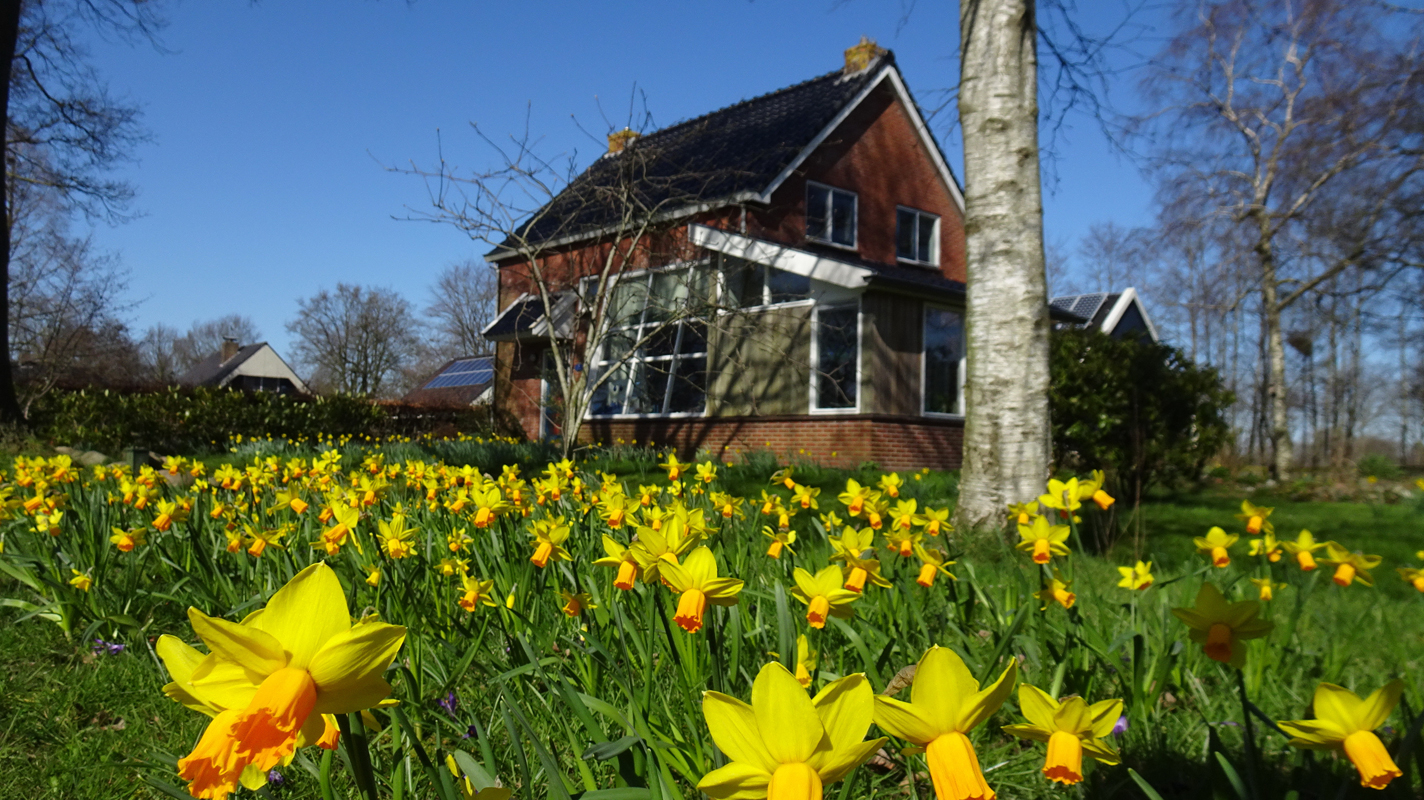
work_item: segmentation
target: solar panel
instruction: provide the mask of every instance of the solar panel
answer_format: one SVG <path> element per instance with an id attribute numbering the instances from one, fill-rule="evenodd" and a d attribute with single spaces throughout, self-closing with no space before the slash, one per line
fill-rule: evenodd
<path id="1" fill-rule="evenodd" d="M 423 388 L 429 389 L 479 385 L 491 382 L 493 378 L 493 359 L 488 357 L 460 359 L 453 362 L 428 382 Z"/>

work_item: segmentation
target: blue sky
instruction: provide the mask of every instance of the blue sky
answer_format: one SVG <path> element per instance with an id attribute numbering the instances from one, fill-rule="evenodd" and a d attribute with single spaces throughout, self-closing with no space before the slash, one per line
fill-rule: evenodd
<path id="1" fill-rule="evenodd" d="M 608 119 L 621 127 L 636 85 L 659 127 L 837 69 L 844 49 L 866 34 L 893 50 L 909 85 L 925 106 L 939 105 L 935 93 L 953 85 L 956 71 L 957 4 L 917 2 L 906 19 L 907 0 L 548 2 L 479 3 L 462 0 L 319 0 L 254 4 L 243 0 L 192 0 L 174 6 L 161 40 L 167 51 L 95 41 L 92 59 L 114 93 L 141 105 L 152 138 L 118 174 L 138 187 L 139 220 L 94 231 L 97 244 L 120 255 L 129 269 L 135 333 L 159 321 L 184 329 L 193 321 L 231 313 L 247 314 L 284 354 L 297 299 L 340 281 L 392 286 L 423 306 L 433 277 L 447 264 L 480 255 L 484 249 L 451 227 L 395 219 L 429 207 L 422 182 L 384 167 L 435 162 L 439 130 L 447 160 L 470 169 L 496 166 L 492 155 L 470 132 L 471 121 L 495 137 L 524 130 L 525 115 L 546 156 L 576 155 L 582 164 L 601 153 Z M 1113 154 L 1092 121 L 1073 117 L 1058 143 L 1057 180 L 1045 194 L 1047 237 L 1072 244 L 1094 222 L 1147 223 L 1152 195 L 1133 164 Z M 935 131 L 961 177 L 960 143 L 947 112 L 934 120 Z M 1103 0 L 1082 13 L 1090 26 L 1106 26 L 1124 14 L 1117 0 Z"/>

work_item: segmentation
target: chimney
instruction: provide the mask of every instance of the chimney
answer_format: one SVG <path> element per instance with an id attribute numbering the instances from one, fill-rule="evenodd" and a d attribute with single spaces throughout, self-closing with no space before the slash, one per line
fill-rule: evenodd
<path id="1" fill-rule="evenodd" d="M 858 44 L 844 51 L 845 66 L 842 74 L 849 75 L 858 73 L 866 69 L 879 57 L 889 52 L 878 46 L 874 40 L 862 36 Z"/>
<path id="2" fill-rule="evenodd" d="M 641 134 L 629 128 L 625 128 L 621 130 L 608 135 L 608 154 L 615 154 L 621 152 L 633 141 L 639 138 Z"/>
<path id="3" fill-rule="evenodd" d="M 232 337 L 225 337 L 220 350 L 221 359 L 221 363 L 225 363 L 237 355 L 240 348 L 237 340 Z"/>

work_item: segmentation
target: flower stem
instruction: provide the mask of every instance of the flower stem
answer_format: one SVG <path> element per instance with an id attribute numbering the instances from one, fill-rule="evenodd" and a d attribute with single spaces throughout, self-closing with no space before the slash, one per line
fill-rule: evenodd
<path id="1" fill-rule="evenodd" d="M 1235 672 L 1241 704 L 1246 755 L 1245 761 L 1247 776 L 1247 782 L 1253 797 L 1260 797 L 1256 779 L 1256 763 L 1257 757 L 1253 723 L 1251 717 L 1250 704 L 1247 696 L 1243 672 L 1238 668 Z"/>

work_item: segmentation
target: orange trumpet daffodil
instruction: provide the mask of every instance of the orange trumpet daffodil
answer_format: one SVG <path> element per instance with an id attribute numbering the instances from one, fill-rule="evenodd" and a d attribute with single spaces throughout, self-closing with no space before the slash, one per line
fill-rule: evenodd
<path id="1" fill-rule="evenodd" d="M 1212 527 L 1205 537 L 1195 537 L 1193 541 L 1200 553 L 1208 554 L 1214 567 L 1223 568 L 1231 563 L 1229 548 L 1239 540 L 1239 534 L 1226 534 L 1224 530 L 1219 527 Z"/>
<path id="2" fill-rule="evenodd" d="M 1344 688 L 1330 683 L 1321 683 L 1315 692 L 1313 704 L 1316 719 L 1279 722 L 1279 727 L 1292 737 L 1289 744 L 1297 748 L 1343 752 L 1356 768 L 1363 787 L 1382 789 L 1402 774 L 1377 736 L 1373 731 L 1383 725 L 1398 702 L 1404 687 L 1403 681 L 1393 680 L 1364 699 Z"/>
<path id="3" fill-rule="evenodd" d="M 789 530 L 780 530 L 774 529 L 770 526 L 763 526 L 762 535 L 772 540 L 765 554 L 779 560 L 783 548 L 793 553 L 790 547 L 796 540 L 796 532 Z"/>
<path id="4" fill-rule="evenodd" d="M 1033 519 L 1031 524 L 1018 526 L 1020 541 L 1015 544 L 1016 549 L 1031 553 L 1032 559 L 1036 564 L 1047 564 L 1053 556 L 1067 556 L 1070 552 L 1066 544 L 1070 534 L 1070 528 L 1065 525 L 1050 525 L 1046 517 L 1038 516 Z"/>
<path id="5" fill-rule="evenodd" d="M 1328 557 L 1320 560 L 1322 564 L 1337 567 L 1332 577 L 1333 582 L 1342 587 L 1347 587 L 1357 580 L 1366 586 L 1374 586 L 1370 570 L 1378 567 L 1383 560 L 1379 555 L 1368 555 L 1349 551 L 1334 541 L 1326 543 Z"/>
<path id="6" fill-rule="evenodd" d="M 1261 538 L 1250 539 L 1248 555 L 1253 557 L 1264 556 L 1272 563 L 1280 562 L 1283 543 L 1277 540 L 1272 532 L 1268 532 Z"/>
<path id="7" fill-rule="evenodd" d="M 563 545 L 570 535 L 570 529 L 563 516 L 535 520 L 530 527 L 530 534 L 535 540 L 535 550 L 529 560 L 540 568 L 546 567 L 550 560 L 557 561 L 569 561 L 572 557 Z"/>
<path id="8" fill-rule="evenodd" d="M 1294 541 L 1285 541 L 1281 542 L 1282 547 L 1295 557 L 1302 571 L 1313 571 L 1317 565 L 1313 553 L 1325 547 L 1327 543 L 1323 542 L 1317 543 L 1310 531 L 1303 529 Z"/>
<path id="9" fill-rule="evenodd" d="M 1397 571 L 1405 581 L 1410 583 L 1419 592 L 1424 593 L 1424 570 L 1412 568 L 1398 568 Z"/>
<path id="10" fill-rule="evenodd" d="M 1244 664 L 1246 651 L 1243 640 L 1263 637 L 1273 629 L 1273 624 L 1258 618 L 1260 603 L 1254 600 L 1228 603 L 1214 584 L 1206 583 L 1200 589 L 1193 608 L 1173 608 L 1171 612 L 1191 628 L 1190 638 L 1203 646 L 1204 651 L 1208 657 L 1238 669 Z"/>
<path id="11" fill-rule="evenodd" d="M 796 568 L 793 575 L 796 586 L 792 591 L 793 596 L 808 607 L 806 618 L 811 628 L 824 628 L 828 617 L 847 619 L 853 616 L 852 602 L 860 598 L 860 593 L 844 588 L 842 570 L 834 565 L 830 565 L 813 575 L 803 568 Z"/>
<path id="12" fill-rule="evenodd" d="M 922 562 L 916 581 L 921 587 L 928 588 L 932 587 L 936 575 L 942 573 L 954 581 L 958 579 L 945 568 L 956 562 L 948 560 L 944 552 L 936 548 L 917 546 L 914 552 Z"/>
<path id="13" fill-rule="evenodd" d="M 1042 772 L 1050 781 L 1070 786 L 1082 781 L 1082 761 L 1084 753 L 1101 763 L 1112 765 L 1120 763 L 1119 754 L 1105 741 L 1122 715 L 1123 702 L 1118 699 L 1100 701 L 1089 706 L 1083 698 L 1075 696 L 1057 700 L 1042 690 L 1025 683 L 1019 687 L 1020 710 L 1029 723 L 1004 726 L 1003 730 L 1016 737 L 1047 743 L 1047 756 Z"/>
<path id="14" fill-rule="evenodd" d="M 463 575 L 461 579 L 463 591 L 461 598 L 457 601 L 458 605 L 467 612 L 473 612 L 481 605 L 492 607 L 497 607 L 497 602 L 492 595 L 495 580 L 481 580 L 468 575 Z"/>
<path id="15" fill-rule="evenodd" d="M 1139 560 L 1134 567 L 1121 566 L 1117 567 L 1118 572 L 1122 575 L 1122 579 L 1117 585 L 1134 591 L 1145 590 L 1153 584 L 1154 579 L 1151 573 L 1152 563 Z"/>
<path id="16" fill-rule="evenodd" d="M 708 547 L 702 546 L 691 552 L 682 564 L 665 563 L 661 566 L 662 578 L 668 586 L 681 595 L 674 618 L 678 625 L 690 633 L 698 632 L 703 626 L 703 618 L 708 604 L 730 606 L 738 604 L 738 594 L 745 583 L 741 580 L 719 577 L 715 556 Z"/>
<path id="17" fill-rule="evenodd" d="M 1241 513 L 1236 514 L 1235 518 L 1245 521 L 1248 534 L 1255 536 L 1263 531 L 1269 533 L 1273 532 L 1273 525 L 1267 521 L 1274 509 L 1270 507 L 1256 506 L 1248 500 L 1243 500 L 1241 506 Z"/>
<path id="18" fill-rule="evenodd" d="M 1054 577 L 1044 585 L 1042 589 L 1033 595 L 1042 602 L 1041 610 L 1045 610 L 1050 603 L 1056 603 L 1066 609 L 1072 608 L 1076 601 L 1076 595 L 1070 591 L 1072 581 L 1064 581 L 1060 572 L 1054 569 Z"/>
<path id="19" fill-rule="evenodd" d="M 620 590 L 627 591 L 633 588 L 641 569 L 633 550 L 624 546 L 611 536 L 604 534 L 602 538 L 606 556 L 592 562 L 596 565 L 612 567 L 618 570 L 613 585 Z"/>

